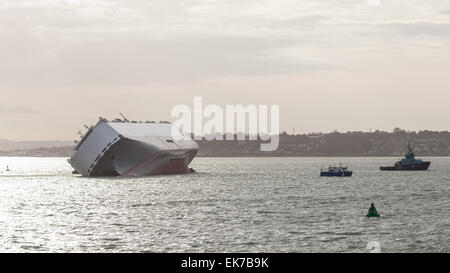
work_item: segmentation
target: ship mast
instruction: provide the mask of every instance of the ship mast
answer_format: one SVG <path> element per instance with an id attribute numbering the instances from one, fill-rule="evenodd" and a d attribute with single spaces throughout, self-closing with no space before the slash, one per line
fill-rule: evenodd
<path id="1" fill-rule="evenodd" d="M 119 113 L 122 117 L 124 121 L 129 122 L 129 120 L 121 113 Z"/>
<path id="2" fill-rule="evenodd" d="M 408 141 L 407 148 L 408 148 L 408 152 L 406 156 L 408 158 L 414 159 L 415 157 L 414 151 L 413 150 L 410 144 L 410 141 Z"/>
<path id="3" fill-rule="evenodd" d="M 413 152 L 413 149 L 411 148 L 410 141 L 408 141 L 407 148 L 410 153 Z"/>

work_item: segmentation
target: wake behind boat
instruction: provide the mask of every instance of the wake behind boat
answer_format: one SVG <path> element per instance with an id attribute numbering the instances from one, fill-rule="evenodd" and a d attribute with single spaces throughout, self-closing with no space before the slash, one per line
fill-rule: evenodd
<path id="1" fill-rule="evenodd" d="M 78 173 L 84 176 L 143 176 L 155 174 L 178 174 L 190 172 L 189 165 L 197 153 L 198 144 L 189 137 L 184 135 L 169 122 L 140 122 L 117 119 L 111 122 L 101 117 L 99 121 L 95 126 L 90 127 L 84 135 L 75 148 L 69 162 L 75 170 L 74 173 Z"/>

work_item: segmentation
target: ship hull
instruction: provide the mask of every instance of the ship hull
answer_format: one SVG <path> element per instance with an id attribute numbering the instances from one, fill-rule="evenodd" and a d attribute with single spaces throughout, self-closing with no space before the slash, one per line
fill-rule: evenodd
<path id="1" fill-rule="evenodd" d="M 352 172 L 350 171 L 345 171 L 343 172 L 322 172 L 321 171 L 320 176 L 325 177 L 350 177 L 352 176 Z"/>
<path id="2" fill-rule="evenodd" d="M 89 176 L 143 176 L 163 174 L 180 174 L 189 173 L 189 165 L 197 153 L 197 149 L 160 149 L 156 146 L 150 145 L 144 142 L 130 139 L 123 139 L 115 144 L 99 161 L 99 162 L 93 169 Z"/>
<path id="3" fill-rule="evenodd" d="M 406 165 L 394 166 L 384 167 L 380 167 L 380 170 L 383 171 L 425 171 L 429 169 L 431 162 L 422 162 L 424 163 Z"/>

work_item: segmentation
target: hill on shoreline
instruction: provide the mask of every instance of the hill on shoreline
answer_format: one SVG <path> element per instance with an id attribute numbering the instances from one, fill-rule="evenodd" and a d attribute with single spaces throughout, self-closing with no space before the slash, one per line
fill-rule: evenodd
<path id="1" fill-rule="evenodd" d="M 375 131 L 375 132 L 319 133 L 290 135 L 284 132 L 280 136 L 279 148 L 272 152 L 260 152 L 261 141 L 223 141 L 217 140 L 211 141 L 203 140 L 197 141 L 199 148 L 198 157 L 205 157 L 273 156 L 296 156 L 301 157 L 316 156 L 345 157 L 352 156 L 356 157 L 403 156 L 408 142 L 413 146 L 418 156 L 450 156 L 450 131 L 439 132 L 429 131 L 409 132 L 399 129 L 392 132 Z M 73 148 L 73 143 L 68 141 L 40 141 L 18 142 L 0 140 L 0 156 L 36 156 L 46 157 L 50 156 L 69 157 Z"/>
<path id="2" fill-rule="evenodd" d="M 70 141 L 19 141 L 15 141 L 4 139 L 0 139 L 0 151 L 2 152 L 6 152 L 18 150 L 28 150 L 42 148 L 48 148 L 57 147 L 72 146 L 74 142 Z"/>

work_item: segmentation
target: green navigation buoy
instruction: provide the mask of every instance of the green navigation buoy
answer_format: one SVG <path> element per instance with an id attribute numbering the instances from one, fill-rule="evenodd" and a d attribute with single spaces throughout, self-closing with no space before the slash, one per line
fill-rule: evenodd
<path id="1" fill-rule="evenodd" d="M 377 211 L 375 207 L 373 201 L 366 216 L 369 217 L 380 217 L 380 216 Z"/>

